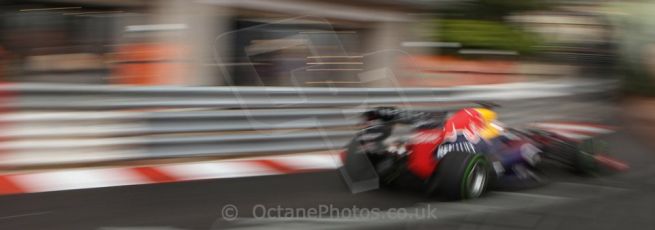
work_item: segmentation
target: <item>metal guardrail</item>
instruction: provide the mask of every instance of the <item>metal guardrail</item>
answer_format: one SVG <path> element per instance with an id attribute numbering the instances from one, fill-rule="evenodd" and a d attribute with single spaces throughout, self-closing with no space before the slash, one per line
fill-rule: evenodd
<path id="1" fill-rule="evenodd" d="M 239 154 L 260 154 L 284 152 L 297 152 L 340 148 L 352 137 L 359 114 L 369 107 L 380 105 L 394 105 L 427 111 L 449 110 L 442 105 L 431 107 L 425 104 L 482 100 L 504 101 L 510 116 L 513 108 L 521 112 L 533 110 L 533 99 L 550 103 L 540 105 L 555 107 L 564 98 L 574 98 L 584 95 L 596 95 L 611 92 L 613 82 L 575 82 L 527 83 L 430 89 L 420 88 L 403 89 L 383 88 L 299 88 L 277 87 L 148 87 L 23 84 L 0 86 L 0 90 L 13 95 L 5 105 L 12 113 L 0 114 L 0 124 L 8 124 L 0 128 L 4 141 L 0 142 L 0 151 L 5 154 L 0 166 L 16 166 L 173 157 L 220 156 Z M 447 104 L 456 107 L 463 105 Z"/>
<path id="2" fill-rule="evenodd" d="M 0 86 L 0 91 L 13 95 L 18 95 L 15 101 L 10 101 L 6 106 L 11 108 L 39 110 L 82 109 L 123 109 L 146 108 L 198 108 L 202 107 L 221 108 L 277 108 L 378 105 L 417 103 L 453 102 L 469 100 L 507 100 L 564 96 L 597 91 L 608 86 L 608 82 L 588 82 L 578 81 L 563 83 L 559 82 L 543 83 L 519 83 L 489 86 L 467 86 L 447 88 L 304 88 L 278 87 L 145 87 L 66 85 L 48 84 L 21 84 Z"/>

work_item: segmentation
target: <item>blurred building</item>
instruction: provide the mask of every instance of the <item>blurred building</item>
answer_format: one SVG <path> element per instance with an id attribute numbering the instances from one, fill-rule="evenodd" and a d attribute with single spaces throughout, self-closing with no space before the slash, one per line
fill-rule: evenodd
<path id="1" fill-rule="evenodd" d="M 404 40 L 411 40 L 414 15 L 427 9 L 424 1 L 359 0 L 355 1 L 247 0 L 47 0 L 34 1 L 15 0 L 2 3 L 0 19 L 0 53 L 2 77 L 5 81 L 71 82 L 75 83 L 126 84 L 223 85 L 344 86 L 378 86 L 393 85 L 398 74 L 394 64 L 398 56 L 407 55 L 399 46 Z"/>

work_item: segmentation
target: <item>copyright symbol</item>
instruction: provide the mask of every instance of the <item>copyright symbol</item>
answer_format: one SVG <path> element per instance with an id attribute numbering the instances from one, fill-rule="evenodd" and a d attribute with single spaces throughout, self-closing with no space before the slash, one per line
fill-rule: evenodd
<path id="1" fill-rule="evenodd" d="M 221 210 L 221 215 L 224 220 L 228 221 L 232 221 L 238 218 L 238 210 L 236 206 L 232 204 L 228 204 L 228 205 L 223 206 Z"/>

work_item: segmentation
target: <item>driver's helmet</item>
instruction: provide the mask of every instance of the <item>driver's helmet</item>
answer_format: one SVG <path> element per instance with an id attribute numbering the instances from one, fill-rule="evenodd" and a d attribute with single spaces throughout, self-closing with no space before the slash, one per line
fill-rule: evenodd
<path id="1" fill-rule="evenodd" d="M 501 132 L 501 130 L 493 124 L 496 121 L 497 117 L 497 113 L 490 109 L 486 108 L 477 108 L 475 109 L 479 114 L 480 116 L 483 121 L 483 125 L 480 130 L 479 134 L 483 139 L 488 140 L 492 139 L 499 136 Z"/>
<path id="2" fill-rule="evenodd" d="M 476 108 L 476 109 L 485 123 L 490 123 L 496 120 L 497 118 L 497 113 L 490 109 L 486 108 Z"/>

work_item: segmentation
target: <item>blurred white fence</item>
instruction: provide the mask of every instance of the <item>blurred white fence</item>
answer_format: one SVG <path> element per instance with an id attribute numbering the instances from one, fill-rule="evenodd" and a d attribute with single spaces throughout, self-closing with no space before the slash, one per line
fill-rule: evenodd
<path id="1" fill-rule="evenodd" d="M 582 118 L 589 119 L 602 119 L 612 108 L 598 99 L 605 98 L 613 92 L 614 82 L 570 81 L 566 82 L 516 83 L 512 84 L 441 88 L 326 88 L 250 87 L 146 87 L 34 84 L 0 85 L 4 109 L 0 116 L 0 166 L 10 167 L 176 157 L 223 156 L 311 151 L 340 148 L 352 137 L 360 114 L 368 108 L 381 105 L 390 105 L 411 109 L 429 111 L 442 111 L 464 106 L 470 101 L 489 100 L 498 102 L 504 107 L 500 109 L 501 119 L 512 124 L 548 119 Z"/>

